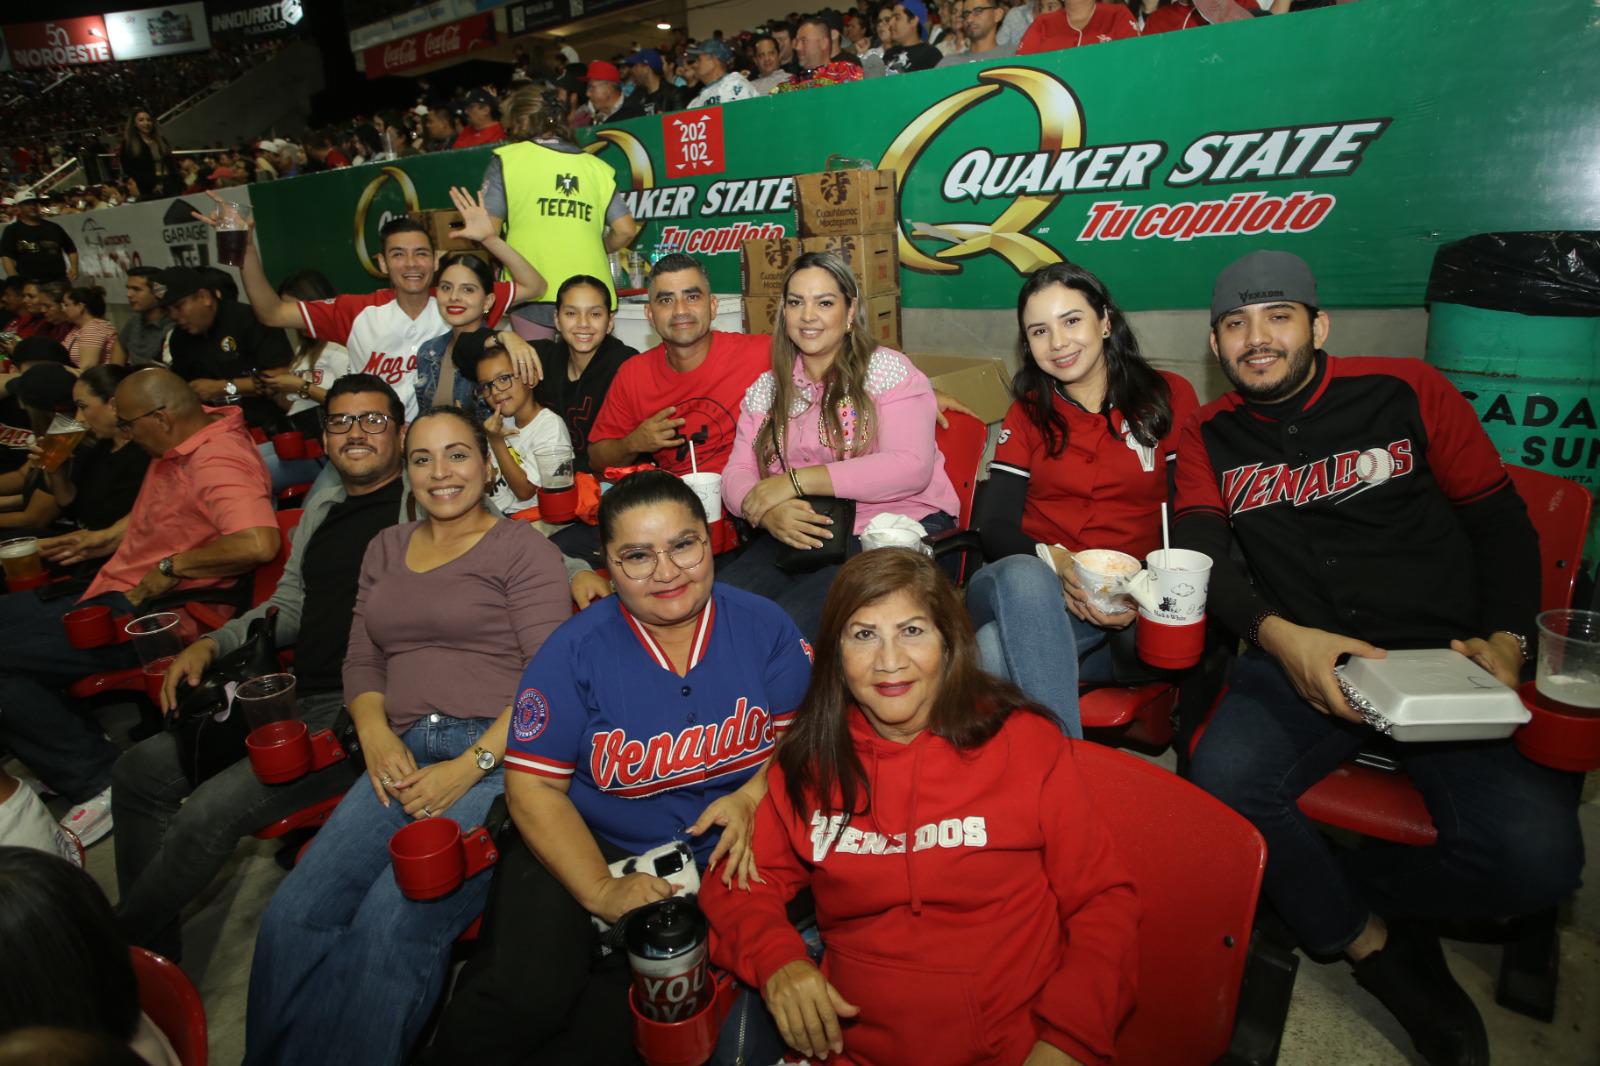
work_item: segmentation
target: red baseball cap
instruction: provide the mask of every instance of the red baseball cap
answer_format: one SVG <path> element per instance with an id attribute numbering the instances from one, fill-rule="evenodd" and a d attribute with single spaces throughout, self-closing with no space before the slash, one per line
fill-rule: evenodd
<path id="1" fill-rule="evenodd" d="M 586 72 L 580 80 L 589 81 L 601 81 L 621 83 L 623 78 L 618 67 L 611 62 L 603 61 L 591 61 L 588 66 Z"/>

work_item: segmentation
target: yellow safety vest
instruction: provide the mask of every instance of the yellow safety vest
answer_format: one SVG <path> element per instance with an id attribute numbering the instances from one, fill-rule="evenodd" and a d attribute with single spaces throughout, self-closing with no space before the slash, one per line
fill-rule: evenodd
<path id="1" fill-rule="evenodd" d="M 574 275 L 587 274 L 604 281 L 614 306 L 615 296 L 608 257 L 603 241 L 606 211 L 617 187 L 612 166 L 588 153 L 561 152 L 529 141 L 501 146 L 494 150 L 501 161 L 508 210 L 506 241 L 543 275 L 548 287 L 538 302 L 553 303 L 560 285 Z"/>

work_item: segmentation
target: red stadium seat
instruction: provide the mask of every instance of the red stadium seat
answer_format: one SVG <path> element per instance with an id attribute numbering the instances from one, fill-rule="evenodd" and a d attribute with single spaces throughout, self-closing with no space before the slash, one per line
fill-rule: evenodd
<path id="1" fill-rule="evenodd" d="M 1369 836 L 1404 844 L 1432 844 L 1437 834 L 1421 796 L 1403 775 L 1390 774 L 1348 763 L 1301 796 L 1299 807 L 1311 819 Z M 1541 610 L 1559 609 L 1570 605 L 1592 504 L 1589 493 L 1578 483 L 1550 474 L 1514 466 L 1507 469 L 1528 510 L 1539 537 L 1541 558 Z"/>
<path id="2" fill-rule="evenodd" d="M 253 834 L 257 839 L 271 840 L 300 829 L 316 829 L 324 825 L 343 798 L 341 794 L 304 808 L 257 831 Z"/>
<path id="3" fill-rule="evenodd" d="M 1351 763 L 1344 764 L 1299 797 L 1298 808 L 1312 820 L 1366 836 L 1404 845 L 1425 846 L 1436 842 L 1437 831 L 1420 792 L 1404 774 L 1383 772 Z M 1580 484 L 1557 476 L 1510 465 L 1507 472 L 1524 501 L 1539 539 L 1541 562 L 1540 610 L 1561 609 L 1571 603 L 1593 500 Z M 1555 934 L 1554 908 L 1525 920 L 1521 931 L 1507 946 L 1497 987 L 1497 1000 L 1505 1007 L 1547 1022 L 1553 1018 L 1560 940 Z M 1197 745 L 1205 727 L 1196 731 L 1191 745 Z"/>
<path id="4" fill-rule="evenodd" d="M 1193 785 L 1142 759 L 1093 743 L 1077 743 L 1073 751 L 1099 815 L 1109 823 L 1121 858 L 1135 877 L 1141 908 L 1137 1004 L 1117 1043 L 1116 1061 L 1144 1066 L 1190 1066 L 1215 1062 L 1229 1049 L 1266 857 L 1264 840 L 1247 821 Z"/>
<path id="5" fill-rule="evenodd" d="M 987 426 L 977 418 L 953 410 L 944 412 L 949 427 L 936 427 L 936 443 L 945 460 L 945 471 L 957 493 L 958 509 L 956 527 L 952 530 L 938 533 L 929 538 L 937 556 L 951 551 L 961 551 L 962 558 L 957 584 L 962 585 L 976 567 L 971 564 L 971 556 L 979 551 L 981 546 L 971 526 L 979 473 L 987 441 Z"/>
<path id="6" fill-rule="evenodd" d="M 207 1029 L 203 1003 L 194 985 L 178 965 L 163 957 L 140 947 L 131 947 L 130 955 L 138 982 L 141 1009 L 170 1041 L 182 1066 L 206 1066 L 208 1059 Z"/>
<path id="7" fill-rule="evenodd" d="M 1172 716 L 1176 708 L 1179 692 L 1175 685 L 1163 681 L 1130 686 L 1106 686 L 1081 692 L 1079 696 L 1080 721 L 1085 730 L 1120 731 L 1114 738 L 1108 735 L 1103 739 L 1128 740 L 1160 750 L 1168 746 L 1173 738 Z M 1101 735 L 1090 739 L 1101 740 Z"/>
<path id="8" fill-rule="evenodd" d="M 250 583 L 250 607 L 257 606 L 270 597 L 282 575 L 290 550 L 290 535 L 301 519 L 303 511 L 297 509 L 277 512 L 281 541 L 277 556 L 270 562 L 256 569 L 248 579 Z M 91 700 L 96 697 L 113 693 L 145 695 L 144 675 L 139 667 L 94 673 L 71 685 L 68 690 L 70 695 L 81 700 Z M 175 606 L 180 606 L 207 632 L 224 624 L 229 616 L 219 611 L 215 605 L 197 600 L 183 601 L 179 593 Z"/>

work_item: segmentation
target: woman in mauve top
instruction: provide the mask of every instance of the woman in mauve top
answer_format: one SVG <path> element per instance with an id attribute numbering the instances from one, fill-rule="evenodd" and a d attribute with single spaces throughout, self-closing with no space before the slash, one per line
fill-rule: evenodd
<path id="1" fill-rule="evenodd" d="M 902 354 L 876 345 L 867 332 L 863 300 L 847 263 L 834 252 L 801 254 L 786 274 L 772 345 L 772 367 L 748 389 L 741 408 L 734 447 L 722 476 L 725 506 L 763 531 L 723 576 L 726 583 L 776 599 L 808 636 L 816 632 L 823 598 L 839 565 L 823 566 L 804 574 L 788 574 L 773 565 L 784 546 L 812 550 L 835 536 L 849 537 L 849 554 L 859 549 L 858 533 L 879 513 L 892 513 L 915 519 L 929 532 L 953 528 L 959 504 L 935 441 L 936 399 L 928 379 Z M 801 496 L 834 496 L 856 501 L 854 529 L 835 530 Z"/>
<path id="2" fill-rule="evenodd" d="M 386 845 L 393 833 L 413 820 L 444 815 L 464 828 L 480 825 L 503 785 L 501 768 L 513 695 L 524 665 L 572 609 L 561 553 L 530 525 L 494 517 L 483 506 L 489 451 L 479 422 L 456 407 L 438 407 L 417 419 L 407 430 L 405 459 L 412 494 L 426 514 L 422 521 L 386 529 L 372 541 L 365 555 L 344 671 L 345 696 L 362 745 L 368 780 L 354 785 L 269 905 L 257 939 L 250 984 L 245 1057 L 248 1064 L 329 1062 L 347 1066 L 398 1063 L 410 1052 L 444 983 L 451 944 L 483 909 L 490 878 L 479 875 L 441 899 L 421 903 L 404 898 L 395 882 Z"/>

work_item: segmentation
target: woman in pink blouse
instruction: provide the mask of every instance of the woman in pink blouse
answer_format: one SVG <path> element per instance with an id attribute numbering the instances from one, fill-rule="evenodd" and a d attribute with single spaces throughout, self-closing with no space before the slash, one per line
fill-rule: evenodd
<path id="1" fill-rule="evenodd" d="M 63 343 L 67 347 L 72 364 L 82 370 L 103 363 L 122 365 L 127 363 L 127 354 L 120 343 L 115 327 L 105 318 L 106 298 L 104 290 L 97 286 L 79 286 L 69 290 L 60 301 L 61 312 L 72 328 Z"/>
<path id="2" fill-rule="evenodd" d="M 859 533 L 878 514 L 891 513 L 918 521 L 928 533 L 953 528 L 958 500 L 935 442 L 936 402 L 929 380 L 901 353 L 874 344 L 866 328 L 863 302 L 846 261 L 832 252 L 800 255 L 787 273 L 772 343 L 772 367 L 749 388 L 742 403 L 733 450 L 723 474 L 723 502 L 760 531 L 748 549 L 723 575 L 726 583 L 774 598 L 809 636 L 817 630 L 822 601 L 839 564 L 821 566 L 803 574 L 779 570 L 774 560 L 788 549 L 813 550 L 835 537 L 848 537 L 847 554 L 860 550 Z M 854 529 L 837 530 L 802 497 L 834 496 L 856 501 Z"/>

